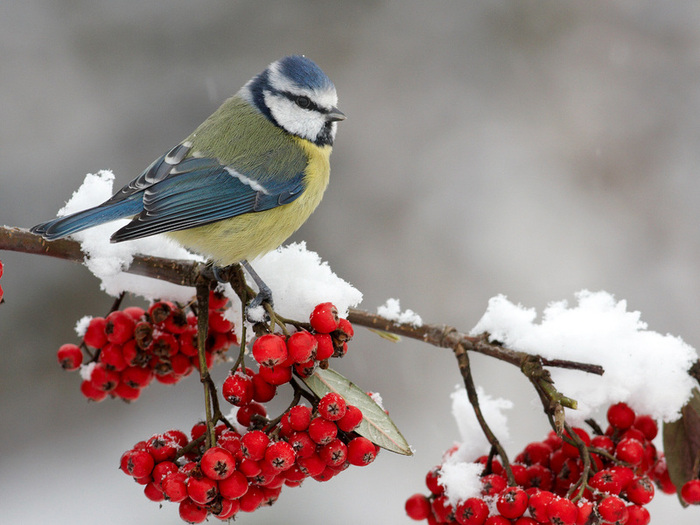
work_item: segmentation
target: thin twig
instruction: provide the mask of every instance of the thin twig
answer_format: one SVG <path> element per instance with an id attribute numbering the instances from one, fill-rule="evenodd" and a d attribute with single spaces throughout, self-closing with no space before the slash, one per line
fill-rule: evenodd
<path id="1" fill-rule="evenodd" d="M 215 446 L 216 442 L 212 409 L 212 398 L 209 383 L 211 380 L 208 369 L 206 359 L 206 343 L 208 335 L 208 320 L 209 282 L 202 278 L 196 285 L 197 302 L 199 311 L 198 322 L 198 350 L 200 379 L 204 388 L 206 427 L 206 447 L 209 448 Z"/>
<path id="2" fill-rule="evenodd" d="M 480 408 L 477 390 L 472 377 L 469 358 L 466 350 L 460 344 L 454 351 L 457 359 L 460 371 L 463 378 L 467 394 L 469 401 L 473 408 L 480 426 L 484 434 L 491 445 L 497 452 L 505 469 L 509 485 L 514 486 L 516 483 L 507 454 L 497 438 L 488 425 Z"/>

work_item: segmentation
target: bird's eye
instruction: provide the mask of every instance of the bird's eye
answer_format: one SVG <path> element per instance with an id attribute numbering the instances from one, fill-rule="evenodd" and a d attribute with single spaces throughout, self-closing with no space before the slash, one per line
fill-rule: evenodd
<path id="1" fill-rule="evenodd" d="M 298 96 L 295 101 L 298 106 L 302 108 L 306 108 L 310 107 L 311 103 L 311 101 L 308 97 L 304 96 Z"/>

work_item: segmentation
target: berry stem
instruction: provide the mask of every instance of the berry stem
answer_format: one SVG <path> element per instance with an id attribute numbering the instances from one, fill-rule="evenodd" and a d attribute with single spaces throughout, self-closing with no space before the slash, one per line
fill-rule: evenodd
<path id="1" fill-rule="evenodd" d="M 196 294 L 199 313 L 198 320 L 198 350 L 200 381 L 203 383 L 204 389 L 206 424 L 207 428 L 206 437 L 206 445 L 207 449 L 215 446 L 216 442 L 214 427 L 214 421 L 212 417 L 212 402 L 211 387 L 209 383 L 212 383 L 209 373 L 206 361 L 206 344 L 208 333 L 208 322 L 209 282 L 203 278 L 198 280 L 196 287 Z"/>
<path id="2" fill-rule="evenodd" d="M 565 442 L 572 444 L 578 448 L 583 465 L 581 474 L 577 482 L 571 486 L 567 494 L 567 498 L 575 502 L 582 498 L 586 489 L 589 488 L 588 481 L 591 474 L 592 464 L 589 450 L 587 445 L 568 423 L 564 422 L 564 428 L 567 434 L 561 436 Z"/>
<path id="3" fill-rule="evenodd" d="M 488 425 L 481 411 L 479 403 L 478 395 L 471 372 L 470 361 L 466 349 L 461 345 L 457 345 L 454 349 L 460 371 L 463 378 L 469 401 L 473 408 L 478 421 L 484 434 L 491 445 L 497 452 L 501 460 L 506 473 L 509 485 L 515 486 L 516 482 L 513 474 L 507 454 L 497 438 Z"/>

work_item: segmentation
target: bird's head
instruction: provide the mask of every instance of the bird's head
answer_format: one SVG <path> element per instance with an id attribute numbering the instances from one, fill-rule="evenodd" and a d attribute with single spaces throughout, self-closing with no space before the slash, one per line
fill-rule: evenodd
<path id="1" fill-rule="evenodd" d="M 303 56 L 288 56 L 270 64 L 264 71 L 249 81 L 242 89 L 240 94 L 276 125 L 290 133 L 320 145 L 332 145 L 335 137 L 337 122 L 346 119 L 345 115 L 336 107 L 337 97 L 335 86 L 322 70 L 311 60 Z"/>

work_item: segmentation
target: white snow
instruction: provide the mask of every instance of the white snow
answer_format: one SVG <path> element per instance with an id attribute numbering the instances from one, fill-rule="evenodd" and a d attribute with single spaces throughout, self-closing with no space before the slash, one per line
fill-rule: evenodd
<path id="1" fill-rule="evenodd" d="M 356 306 L 362 301 L 362 293 L 333 272 L 327 262 L 321 260 L 318 254 L 307 249 L 305 243 L 301 242 L 282 247 L 250 262 L 256 271 L 272 290 L 276 311 L 285 317 L 301 321 L 308 321 L 309 315 L 317 304 L 330 301 L 336 306 L 341 316 L 345 317 L 350 307 Z M 204 261 L 201 256 L 191 253 L 163 234 L 119 243 L 111 243 L 109 239 L 112 233 L 126 224 L 129 220 L 120 220 L 90 228 L 71 236 L 81 243 L 81 248 L 87 255 L 85 263 L 89 270 L 101 280 L 101 288 L 110 295 L 117 296 L 124 291 L 152 300 L 158 298 L 186 303 L 194 296 L 193 288 L 180 286 L 155 279 L 131 274 L 126 272 L 136 254 L 197 261 Z M 112 172 L 103 170 L 95 174 L 88 174 L 82 184 L 58 215 L 62 216 L 100 204 L 112 196 L 114 176 Z M 233 305 L 225 316 L 235 323 L 240 334 L 241 312 L 238 298 L 227 284 L 225 290 Z"/>
<path id="2" fill-rule="evenodd" d="M 680 416 L 680 410 L 689 398 L 694 384 L 687 371 L 698 358 L 696 351 L 678 337 L 660 334 L 647 329 L 639 311 L 628 311 L 626 300 L 617 301 L 610 293 L 583 291 L 576 293 L 577 306 L 570 307 L 566 301 L 553 302 L 544 310 L 541 321 L 536 323 L 536 310 L 513 304 L 502 295 L 492 298 L 484 315 L 471 332 L 473 335 L 488 331 L 491 341 L 501 341 L 506 347 L 553 359 L 563 359 L 601 365 L 605 370 L 603 377 L 579 371 L 549 367 L 557 388 L 565 395 L 578 401 L 578 410 L 567 410 L 567 418 L 574 423 L 580 423 L 596 411 L 614 403 L 624 401 L 639 413 L 644 413 L 665 421 L 672 421 Z"/>
<path id="3" fill-rule="evenodd" d="M 415 327 L 419 327 L 422 326 L 422 318 L 416 313 L 409 309 L 402 312 L 400 307 L 400 303 L 399 299 L 391 298 L 386 301 L 385 304 L 377 308 L 377 312 L 381 317 L 399 324 L 409 324 Z"/>
<path id="4" fill-rule="evenodd" d="M 87 315 L 77 321 L 74 329 L 79 338 L 83 338 L 86 332 L 90 322 L 94 317 Z"/>
<path id="5" fill-rule="evenodd" d="M 479 425 L 464 388 L 458 388 L 452 395 L 452 412 L 458 427 L 461 439 L 461 444 L 444 458 L 438 482 L 446 488 L 446 494 L 450 503 L 454 505 L 471 497 L 479 497 L 482 486 L 480 478 L 484 465 L 473 463 L 477 458 L 489 452 L 490 446 Z M 509 439 L 509 432 L 507 424 L 507 418 L 503 411 L 512 409 L 513 405 L 511 401 L 500 398 L 493 398 L 485 393 L 481 387 L 477 387 L 480 408 L 485 419 L 491 429 L 503 444 Z"/>

